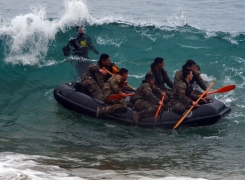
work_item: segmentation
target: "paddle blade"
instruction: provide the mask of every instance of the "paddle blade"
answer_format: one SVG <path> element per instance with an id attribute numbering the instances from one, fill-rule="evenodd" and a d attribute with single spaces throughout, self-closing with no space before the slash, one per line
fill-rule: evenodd
<path id="1" fill-rule="evenodd" d="M 207 94 L 222 93 L 224 93 L 232 90 L 235 89 L 236 85 L 232 84 L 234 85 L 229 85 L 225 86 L 213 91 L 208 92 Z"/>
<path id="2" fill-rule="evenodd" d="M 118 99 L 123 98 L 128 96 L 132 96 L 135 94 L 125 94 L 127 95 L 119 94 L 114 94 L 108 97 L 108 99 L 109 101 Z"/>

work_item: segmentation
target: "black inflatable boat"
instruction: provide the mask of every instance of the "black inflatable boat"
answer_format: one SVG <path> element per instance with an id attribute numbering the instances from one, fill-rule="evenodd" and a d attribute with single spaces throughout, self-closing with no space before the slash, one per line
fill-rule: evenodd
<path id="1" fill-rule="evenodd" d="M 69 83 L 57 87 L 54 91 L 54 96 L 57 102 L 67 109 L 74 111 L 80 114 L 88 115 L 89 116 L 96 117 L 96 111 L 97 107 L 103 107 L 107 105 L 102 101 L 94 98 L 84 93 L 80 88 L 80 83 Z M 208 103 L 203 104 L 192 110 L 192 111 L 180 125 L 179 128 L 184 126 L 191 127 L 204 126 L 211 125 L 217 122 L 220 118 L 231 110 L 230 107 L 226 107 L 221 101 L 213 100 Z M 151 128 L 173 128 L 174 126 L 182 116 L 175 113 L 171 111 L 165 111 L 159 115 L 157 122 L 154 122 L 154 117 L 145 117 L 139 121 L 138 126 L 142 127 Z M 115 113 L 101 117 L 103 119 L 114 121 L 128 125 L 134 125 L 132 110 L 131 108 L 128 108 L 126 112 L 120 113 Z M 128 96 L 125 100 L 129 100 Z"/>

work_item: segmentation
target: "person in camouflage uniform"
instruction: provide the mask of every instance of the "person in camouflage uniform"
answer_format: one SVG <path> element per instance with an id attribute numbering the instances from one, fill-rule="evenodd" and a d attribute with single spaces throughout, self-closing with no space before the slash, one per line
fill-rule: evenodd
<path id="1" fill-rule="evenodd" d="M 103 97 L 105 102 L 109 104 L 109 106 L 101 108 L 101 110 L 99 106 L 97 109 L 96 117 L 100 117 L 103 114 L 107 114 L 112 113 L 118 111 L 122 112 L 127 110 L 127 103 L 123 98 L 114 100 L 108 101 L 108 97 L 114 94 L 119 94 L 126 95 L 121 90 L 124 85 L 124 82 L 127 80 L 128 76 L 128 70 L 124 68 L 121 68 L 119 72 L 119 74 L 114 75 L 108 79 L 103 88 Z"/>
<path id="2" fill-rule="evenodd" d="M 145 80 L 143 80 L 141 85 L 140 85 L 136 91 L 134 96 L 131 99 L 134 105 L 135 112 L 134 110 L 133 112 L 134 120 L 137 125 L 138 123 L 138 122 L 142 117 L 147 116 L 154 116 L 158 108 L 159 104 L 163 105 L 163 104 L 160 98 L 159 100 L 159 95 L 164 96 L 166 96 L 166 93 L 159 88 L 155 87 L 154 84 L 154 77 L 152 74 L 148 74 L 145 76 Z"/>
<path id="3" fill-rule="evenodd" d="M 167 95 L 164 99 L 164 103 L 170 102 L 169 101 L 172 93 L 173 87 L 173 83 L 170 79 L 166 70 L 163 69 L 164 63 L 164 59 L 160 57 L 156 57 L 154 60 L 154 63 L 151 64 L 151 68 L 147 73 L 147 74 L 151 74 L 153 75 L 155 80 L 154 83 L 155 86 L 163 90 Z M 167 89 L 165 85 L 166 83 L 170 89 Z"/>
<path id="4" fill-rule="evenodd" d="M 190 82 L 191 86 L 195 81 L 201 88 L 201 89 L 206 90 L 207 88 L 207 87 L 204 82 L 202 78 L 199 73 L 196 72 L 196 65 L 195 61 L 191 60 L 187 60 L 186 62 L 187 63 L 182 66 L 182 70 L 177 71 L 175 75 L 174 82 L 174 88 L 181 79 L 182 77 L 182 72 L 184 69 L 188 69 L 192 71 L 193 77 L 191 81 Z"/>
<path id="5" fill-rule="evenodd" d="M 110 62 L 110 58 L 108 54 L 102 54 L 99 59 L 98 64 L 93 64 L 89 65 L 88 69 L 83 75 L 81 79 L 81 88 L 87 91 L 94 97 L 98 99 L 103 100 L 103 88 L 105 83 L 111 76 L 111 75 L 107 73 L 107 71 L 102 68 L 106 68 L 106 69 L 114 74 L 118 72 L 119 71 L 117 66 L 113 63 Z"/>
<path id="6" fill-rule="evenodd" d="M 199 96 L 192 91 L 192 87 L 190 83 L 193 77 L 192 71 L 189 69 L 184 69 L 182 73 L 183 77 L 181 79 L 176 85 L 174 89 L 173 93 L 170 100 L 172 111 L 182 115 L 185 111 L 185 110 L 189 108 L 193 105 L 193 106 L 197 106 L 198 104 L 192 100 L 190 100 L 192 99 L 197 100 Z M 188 98 L 192 98 L 190 99 Z"/>

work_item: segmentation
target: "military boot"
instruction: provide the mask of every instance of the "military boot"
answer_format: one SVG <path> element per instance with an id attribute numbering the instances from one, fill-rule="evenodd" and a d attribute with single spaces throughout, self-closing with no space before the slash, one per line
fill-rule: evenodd
<path id="1" fill-rule="evenodd" d="M 139 119 L 140 121 L 140 116 L 138 112 L 134 111 L 133 112 L 133 116 L 135 124 L 138 124 Z"/>

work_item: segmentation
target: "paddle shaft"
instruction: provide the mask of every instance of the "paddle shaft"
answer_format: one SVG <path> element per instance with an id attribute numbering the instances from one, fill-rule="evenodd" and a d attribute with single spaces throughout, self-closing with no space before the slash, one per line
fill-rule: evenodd
<path id="1" fill-rule="evenodd" d="M 157 111 L 155 115 L 154 122 L 157 122 L 157 119 L 162 106 L 162 104 L 161 104 L 160 104 Z M 161 101 L 163 104 L 164 99 L 164 95 L 163 94 Z"/>
<path id="2" fill-rule="evenodd" d="M 173 128 L 174 129 L 176 129 L 179 125 L 185 118 L 190 112 L 194 107 L 194 105 L 191 106 L 191 107 L 184 115 L 176 124 Z M 215 83 L 217 81 L 214 80 L 204 92 L 198 99 L 196 102 L 199 102 L 200 100 L 208 91 Z"/>
<path id="3" fill-rule="evenodd" d="M 103 66 L 103 70 L 104 70 L 112 76 L 113 76 L 113 73 L 112 73 L 105 68 Z M 131 90 L 135 91 L 135 89 L 129 85 L 127 85 Z"/>

